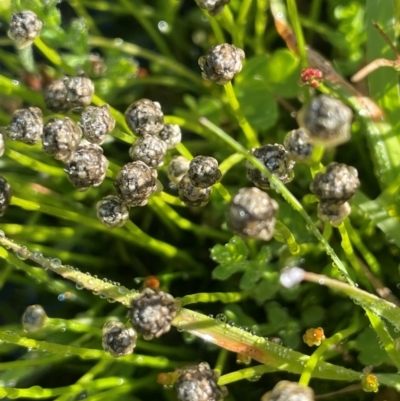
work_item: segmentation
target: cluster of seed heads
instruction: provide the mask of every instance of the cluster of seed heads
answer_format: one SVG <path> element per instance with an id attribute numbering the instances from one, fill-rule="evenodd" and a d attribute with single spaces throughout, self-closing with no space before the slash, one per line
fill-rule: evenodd
<path id="1" fill-rule="evenodd" d="M 261 401 L 314 401 L 314 394 L 313 390 L 309 387 L 302 386 L 295 382 L 294 382 L 284 380 L 277 383 L 273 389 L 265 394 L 261 397 Z"/>
<path id="2" fill-rule="evenodd" d="M 177 397 L 179 401 L 220 401 L 227 395 L 227 391 L 226 387 L 222 387 L 217 384 L 219 375 L 215 371 L 211 369 L 208 363 L 203 362 L 198 365 L 187 367 L 183 369 L 179 372 L 180 374 L 174 385 L 176 391 Z"/>
<path id="3" fill-rule="evenodd" d="M 128 313 L 128 317 L 133 327 L 138 333 L 142 334 L 145 340 L 151 340 L 155 337 L 159 337 L 170 330 L 172 320 L 175 318 L 178 310 L 178 305 L 176 300 L 171 295 L 161 291 L 157 292 L 150 288 L 146 288 L 136 297 L 132 300 L 130 309 Z"/>
<path id="4" fill-rule="evenodd" d="M 27 47 L 31 45 L 34 40 L 39 37 L 43 24 L 34 12 L 28 10 L 12 14 L 11 17 L 8 33 L 9 38 L 14 41 L 17 48 L 22 49 Z"/>
<path id="5" fill-rule="evenodd" d="M 347 203 L 354 195 L 360 184 L 357 171 L 355 168 L 342 163 L 332 162 L 327 167 L 325 173 L 318 173 L 310 185 L 310 190 L 320 201 L 318 208 L 318 214 L 321 219 L 325 221 L 329 221 L 333 224 L 340 224 L 343 219 L 348 216 L 351 211 L 350 205 Z"/>
<path id="6" fill-rule="evenodd" d="M 22 317 L 22 324 L 25 331 L 30 332 L 35 332 L 41 330 L 45 326 L 47 319 L 46 313 L 41 305 L 32 305 L 27 307 Z"/>
<path id="7" fill-rule="evenodd" d="M 210 15 L 214 16 L 222 12 L 224 8 L 224 6 L 230 3 L 230 0 L 198 0 L 198 4 L 200 8 L 207 10 Z"/>
<path id="8" fill-rule="evenodd" d="M 275 216 L 278 210 L 278 205 L 276 201 L 271 198 L 267 193 L 255 187 L 250 188 L 241 188 L 238 192 L 232 199 L 228 207 L 227 219 L 229 227 L 236 233 L 245 237 L 260 239 L 266 241 L 270 240 L 274 236 L 275 222 Z"/>
<path id="9" fill-rule="evenodd" d="M 132 354 L 134 349 L 136 345 L 137 335 L 134 329 L 126 327 L 123 323 L 116 321 L 109 321 L 103 326 L 102 335 L 102 346 L 104 350 L 110 354 L 115 357 L 120 357 L 126 355 Z"/>
<path id="10" fill-rule="evenodd" d="M 202 72 L 203 79 L 214 82 L 220 85 L 224 85 L 231 81 L 237 73 L 241 72 L 242 66 L 242 62 L 245 57 L 245 54 L 243 50 L 230 44 L 221 44 L 213 47 L 208 51 L 206 55 L 199 58 L 198 62 Z"/>

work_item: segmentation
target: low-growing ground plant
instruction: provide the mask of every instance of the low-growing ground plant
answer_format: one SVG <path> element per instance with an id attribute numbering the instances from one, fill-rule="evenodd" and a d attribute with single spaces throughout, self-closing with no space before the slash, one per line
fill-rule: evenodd
<path id="1" fill-rule="evenodd" d="M 0 354 L 0 398 L 75 400 L 161 400 L 202 401 L 237 400 L 285 401 L 345 398 L 349 400 L 397 400 L 400 389 L 400 270 L 400 139 L 399 52 L 395 49 L 400 29 L 400 4 L 394 0 L 115 0 L 1 0 L 0 5 Z"/>

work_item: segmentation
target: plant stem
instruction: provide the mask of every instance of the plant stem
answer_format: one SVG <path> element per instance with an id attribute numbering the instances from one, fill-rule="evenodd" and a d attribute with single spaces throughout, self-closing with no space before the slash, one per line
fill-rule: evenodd
<path id="1" fill-rule="evenodd" d="M 224 86 L 228 99 L 229 103 L 246 138 L 250 148 L 259 146 L 259 142 L 257 136 L 255 132 L 245 117 L 240 108 L 240 105 L 237 99 L 231 82 L 229 82 Z"/>
<path id="2" fill-rule="evenodd" d="M 182 306 L 185 306 L 189 304 L 198 303 L 208 303 L 215 302 L 230 303 L 239 302 L 245 300 L 249 295 L 242 293 L 199 293 L 197 294 L 187 295 L 181 298 L 180 301 Z"/>
<path id="3" fill-rule="evenodd" d="M 295 237 L 292 233 L 281 221 L 277 220 L 275 226 L 275 232 L 274 236 L 275 240 L 279 241 L 280 242 L 286 242 L 287 245 L 289 250 L 292 255 L 296 255 L 300 254 L 300 247 L 296 241 Z"/>

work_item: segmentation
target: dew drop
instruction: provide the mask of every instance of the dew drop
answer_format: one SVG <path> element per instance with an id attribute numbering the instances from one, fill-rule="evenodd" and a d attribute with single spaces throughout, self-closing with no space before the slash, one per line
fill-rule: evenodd
<path id="1" fill-rule="evenodd" d="M 50 264 L 52 268 L 56 269 L 60 267 L 61 265 L 61 260 L 57 258 L 55 258 L 51 260 Z"/>
<path id="2" fill-rule="evenodd" d="M 225 323 L 227 321 L 227 317 L 224 314 L 220 313 L 221 314 L 217 314 L 215 318 L 217 321 Z"/>

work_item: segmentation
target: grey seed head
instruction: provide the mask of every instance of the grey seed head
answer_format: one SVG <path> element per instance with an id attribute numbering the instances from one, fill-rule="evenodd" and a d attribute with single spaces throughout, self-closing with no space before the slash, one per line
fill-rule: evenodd
<path id="1" fill-rule="evenodd" d="M 71 107 L 69 102 L 67 99 L 67 89 L 63 78 L 55 80 L 44 88 L 44 98 L 47 108 L 52 111 L 61 113 L 69 111 Z"/>
<path id="2" fill-rule="evenodd" d="M 3 176 L 0 176 L 0 216 L 3 216 L 7 208 L 10 203 L 12 196 L 12 190 L 10 185 L 7 181 Z"/>
<path id="3" fill-rule="evenodd" d="M 307 161 L 311 158 L 314 147 L 310 141 L 307 133 L 304 129 L 300 128 L 291 131 L 285 136 L 284 141 L 284 146 L 288 152 L 291 159 L 297 162 Z"/>
<path id="4" fill-rule="evenodd" d="M 115 119 L 111 116 L 109 104 L 104 105 L 99 107 L 94 106 L 90 106 L 85 109 L 82 113 L 79 124 L 83 132 L 83 135 L 86 140 L 92 143 L 100 145 L 106 140 L 108 134 L 114 129 L 115 125 Z"/>
<path id="5" fill-rule="evenodd" d="M 118 196 L 114 195 L 107 196 L 97 203 L 96 207 L 97 211 L 97 217 L 106 227 L 111 228 L 122 227 L 129 218 L 129 208 Z"/>
<path id="6" fill-rule="evenodd" d="M 22 49 L 28 47 L 40 34 L 43 24 L 39 19 L 35 13 L 29 10 L 27 10 L 20 12 L 11 14 L 11 18 L 8 33 L 9 38 L 15 42 L 18 49 Z"/>
<path id="7" fill-rule="evenodd" d="M 39 142 L 41 138 L 43 130 L 43 115 L 41 109 L 36 107 L 28 107 L 30 108 L 20 109 L 15 111 L 13 115 L 12 121 L 6 130 L 7 137 L 13 140 L 17 140 L 29 145 L 33 145 Z"/>
<path id="8" fill-rule="evenodd" d="M 103 150 L 100 146 L 93 144 L 88 144 L 84 145 L 80 145 L 72 155 L 65 165 L 64 171 L 68 174 L 68 178 L 73 185 L 80 191 L 85 191 L 91 186 L 96 187 L 102 184 L 105 178 L 108 165 L 108 161 L 103 154 Z"/>
<path id="9" fill-rule="evenodd" d="M 206 55 L 199 58 L 198 62 L 202 72 L 203 79 L 211 81 L 221 85 L 224 85 L 231 81 L 235 75 L 241 71 L 242 67 L 242 61 L 245 57 L 245 54 L 243 50 L 230 44 L 220 44 L 211 48 Z"/>
<path id="10" fill-rule="evenodd" d="M 170 181 L 176 184 L 178 184 L 185 174 L 188 172 L 190 163 L 188 159 L 187 159 L 183 156 L 174 156 L 171 160 L 168 166 L 167 173 L 168 177 Z"/>
<path id="11" fill-rule="evenodd" d="M 314 401 L 314 394 L 313 390 L 309 387 L 305 387 L 295 382 L 291 382 L 283 380 L 278 383 L 271 391 L 267 393 L 262 396 L 261 401 Z"/>
<path id="12" fill-rule="evenodd" d="M 161 291 L 157 292 L 149 288 L 146 288 L 136 297 L 132 299 L 130 310 L 128 312 L 128 317 L 132 325 L 138 333 L 142 334 L 145 340 L 150 340 L 159 337 L 170 330 L 172 320 L 175 318 L 178 310 L 178 305 L 174 298 L 171 295 Z"/>
<path id="13" fill-rule="evenodd" d="M 217 384 L 218 380 L 218 374 L 210 368 L 207 362 L 203 362 L 199 364 L 200 365 L 183 368 L 180 375 L 174 385 L 177 395 L 178 401 L 221 401 L 228 394 L 226 387 L 222 387 Z"/>
<path id="14" fill-rule="evenodd" d="M 349 216 L 351 212 L 351 208 L 348 202 L 346 202 L 339 204 L 321 201 L 318 205 L 317 214 L 319 219 L 323 221 L 330 222 L 332 225 L 337 226 L 341 224 L 345 218 Z"/>
<path id="15" fill-rule="evenodd" d="M 47 153 L 54 156 L 55 159 L 64 161 L 68 159 L 71 155 L 78 147 L 82 137 L 82 132 L 78 125 L 71 119 L 67 117 L 63 119 L 55 118 L 51 119 L 44 125 L 43 130 L 42 142 L 43 144 L 43 150 Z"/>
<path id="16" fill-rule="evenodd" d="M 273 145 L 269 144 L 258 148 L 252 149 L 250 152 L 257 158 L 283 183 L 291 182 L 294 177 L 293 169 L 295 162 L 291 160 L 288 153 L 282 145 L 278 144 Z M 251 181 L 258 187 L 264 189 L 270 189 L 271 187 L 269 180 L 255 167 L 248 161 L 246 162 L 247 172 L 247 178 Z"/>
<path id="17" fill-rule="evenodd" d="M 225 5 L 229 4 L 231 0 L 198 0 L 198 3 L 199 7 L 208 11 L 210 15 L 214 16 L 217 15 L 223 11 Z"/>
<path id="18" fill-rule="evenodd" d="M 198 188 L 193 185 L 188 174 L 185 174 L 179 182 L 178 187 L 179 194 L 179 198 L 186 206 L 191 207 L 202 207 L 206 205 L 209 201 L 211 192 L 211 187 L 205 188 Z"/>
<path id="19" fill-rule="evenodd" d="M 148 99 L 140 99 L 129 106 L 125 113 L 125 120 L 129 128 L 135 133 L 140 136 L 147 134 L 152 135 L 157 135 L 161 131 L 164 126 L 164 116 L 162 112 L 160 104 L 158 102 L 154 102 Z"/>
<path id="20" fill-rule="evenodd" d="M 146 134 L 141 137 L 135 141 L 129 151 L 130 158 L 134 161 L 141 161 L 150 167 L 153 168 L 161 167 L 164 163 L 164 159 L 167 151 L 167 144 L 156 136 Z"/>
<path id="21" fill-rule="evenodd" d="M 351 109 L 345 105 L 339 100 L 323 94 L 314 98 L 307 104 L 303 106 L 297 115 L 297 120 L 299 125 L 307 130 L 311 143 L 320 144 L 327 146 L 336 146 L 350 140 L 351 123 L 353 114 Z"/>
<path id="22" fill-rule="evenodd" d="M 0 157 L 3 156 L 5 149 L 5 144 L 4 137 L 2 133 L 0 133 Z"/>
<path id="23" fill-rule="evenodd" d="M 221 180 L 222 174 L 218 167 L 218 162 L 215 158 L 206 156 L 198 156 L 191 160 L 189 167 L 188 174 L 191 181 L 194 186 L 198 188 L 206 188 L 210 187 Z"/>
<path id="24" fill-rule="evenodd" d="M 234 232 L 245 237 L 260 239 L 266 241 L 270 240 L 273 236 L 276 222 L 275 216 L 279 208 L 277 202 L 266 193 L 257 188 L 254 187 L 250 188 L 241 188 L 233 198 L 229 205 L 227 218 L 228 224 Z"/>
<path id="25" fill-rule="evenodd" d="M 134 329 L 125 327 L 123 323 L 116 321 L 107 321 L 103 327 L 102 334 L 103 334 L 102 341 L 102 346 L 105 351 L 109 353 L 114 357 L 119 357 L 131 354 L 136 346 L 137 335 Z"/>
<path id="26" fill-rule="evenodd" d="M 63 78 L 66 89 L 66 100 L 69 105 L 69 109 L 74 112 L 79 112 L 91 104 L 92 98 L 94 94 L 95 89 L 93 83 L 89 78 L 81 75 L 74 77 L 65 77 Z"/>
<path id="27" fill-rule="evenodd" d="M 118 194 L 122 201 L 131 207 L 146 205 L 151 195 L 157 191 L 157 174 L 156 170 L 151 169 L 144 163 L 140 161 L 125 164 L 117 176 L 114 184 Z"/>
<path id="28" fill-rule="evenodd" d="M 41 305 L 35 304 L 37 305 L 32 305 L 26 308 L 24 312 L 22 317 L 22 321 L 23 329 L 28 332 L 34 332 L 38 331 L 44 327 L 46 323 L 47 317 L 46 313 Z"/>
<path id="29" fill-rule="evenodd" d="M 332 162 L 327 167 L 325 173 L 318 173 L 310 185 L 311 192 L 318 198 L 325 203 L 337 204 L 341 204 L 351 199 L 360 185 L 360 183 L 357 170 L 353 167 L 340 163 Z"/>
<path id="30" fill-rule="evenodd" d="M 166 143 L 167 147 L 168 150 L 175 148 L 181 141 L 182 137 L 181 130 L 179 126 L 180 125 L 166 124 L 163 128 L 158 134 L 158 137 Z"/>

